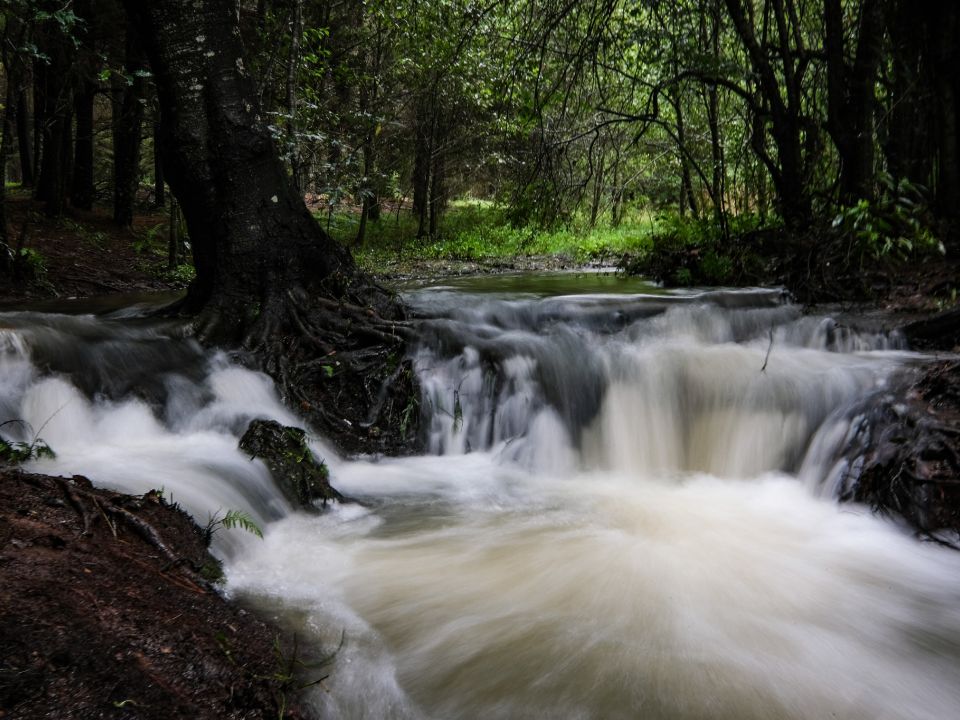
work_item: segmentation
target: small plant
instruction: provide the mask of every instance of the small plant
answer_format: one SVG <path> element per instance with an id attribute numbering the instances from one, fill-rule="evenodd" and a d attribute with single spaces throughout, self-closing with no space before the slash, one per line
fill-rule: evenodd
<path id="1" fill-rule="evenodd" d="M 42 253 L 31 248 L 22 247 L 15 251 L 8 248 L 11 257 L 15 276 L 39 281 L 45 278 L 47 271 L 46 260 Z"/>
<path id="2" fill-rule="evenodd" d="M 56 457 L 55 453 L 46 442 L 36 434 L 30 442 L 8 440 L 0 436 L 0 463 L 17 465 L 34 460 L 46 458 L 51 459 Z M 0 428 L 12 424 L 19 424 L 29 428 L 29 424 L 21 420 L 9 420 L 0 424 Z"/>
<path id="3" fill-rule="evenodd" d="M 81 223 L 70 219 L 62 219 L 60 222 L 63 227 L 73 233 L 86 242 L 100 249 L 105 249 L 107 241 L 107 237 L 105 233 L 101 231 L 95 231 Z"/>
<path id="4" fill-rule="evenodd" d="M 915 254 L 922 254 L 936 251 L 943 254 L 945 250 L 943 244 L 937 240 L 926 223 L 926 207 L 923 188 L 904 179 L 896 181 L 886 173 L 879 176 L 881 190 L 876 200 L 861 199 L 854 205 L 842 208 L 833 220 L 832 226 L 850 237 L 849 254 L 859 254 L 861 263 L 866 256 L 878 260 L 889 257 L 902 261 Z"/>
<path id="5" fill-rule="evenodd" d="M 158 223 L 152 227 L 145 229 L 133 240 L 132 247 L 135 253 L 139 255 L 146 251 L 155 254 L 160 254 L 163 241 L 162 234 L 167 231 L 167 223 Z"/>
<path id="6" fill-rule="evenodd" d="M 15 441 L 7 441 L 0 438 L 0 463 L 18 464 L 43 458 L 56 458 L 55 453 L 43 439 L 36 439 L 30 443 Z"/>
<path id="7" fill-rule="evenodd" d="M 228 510 L 222 517 L 219 510 L 211 516 L 203 532 L 205 540 L 209 544 L 212 537 L 220 528 L 231 529 L 239 528 L 257 536 L 258 538 L 263 539 L 263 533 L 260 527 L 247 512 L 239 510 Z"/>
<path id="8" fill-rule="evenodd" d="M 164 278 L 168 280 L 186 285 L 193 281 L 196 276 L 195 268 L 191 264 L 183 263 L 171 270 L 167 270 L 164 274 Z"/>

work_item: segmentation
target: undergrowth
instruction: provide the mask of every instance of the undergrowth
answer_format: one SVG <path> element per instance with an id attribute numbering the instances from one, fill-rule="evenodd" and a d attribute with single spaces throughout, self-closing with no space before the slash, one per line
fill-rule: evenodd
<path id="1" fill-rule="evenodd" d="M 575 262 L 604 261 L 616 262 L 623 254 L 640 252 L 649 247 L 651 235 L 656 226 L 656 219 L 648 213 L 638 212 L 625 218 L 619 225 L 599 224 L 591 228 L 584 218 L 576 218 L 568 224 L 551 228 L 512 225 L 505 207 L 483 201 L 463 200 L 453 202 L 443 217 L 437 233 L 431 237 L 417 239 L 417 218 L 408 210 L 382 215 L 378 221 L 368 223 L 366 239 L 362 247 L 354 248 L 355 255 L 362 266 L 375 270 L 385 264 L 419 259 L 471 261 L 529 256 L 563 256 Z M 339 212 L 318 217 L 338 241 L 353 246 L 359 219 L 351 213 Z"/>

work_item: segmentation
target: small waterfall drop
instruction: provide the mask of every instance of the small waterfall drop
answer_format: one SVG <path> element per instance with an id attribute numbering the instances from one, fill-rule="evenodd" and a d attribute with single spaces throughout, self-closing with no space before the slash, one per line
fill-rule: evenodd
<path id="1" fill-rule="evenodd" d="M 806 316 L 772 291 L 542 295 L 502 291 L 494 293 L 435 287 L 408 293 L 424 332 L 412 356 L 422 385 L 427 454 L 405 458 L 340 460 L 317 440 L 316 451 L 332 462 L 334 486 L 363 504 L 345 504 L 316 517 L 291 511 L 261 465 L 236 449 L 239 435 L 253 416 L 299 423 L 280 403 L 270 380 L 154 325 L 82 317 L 6 315 L 0 321 L 0 411 L 30 424 L 5 428 L 28 440 L 37 431 L 59 453 L 34 465 L 41 471 L 88 474 L 101 483 L 134 493 L 161 486 L 202 521 L 216 509 L 246 508 L 266 525 L 264 541 L 224 534 L 217 549 L 225 557 L 229 592 L 296 621 L 312 643 L 338 653 L 325 689 L 314 689 L 308 699 L 325 716 L 352 719 L 529 718 L 695 720 L 943 719 L 960 713 L 960 555 L 918 541 L 861 508 L 835 505 L 829 493 L 838 471 L 836 449 L 857 421 L 856 409 L 887 392 L 903 368 L 924 358 L 907 352 L 897 335 L 852 329 L 829 318 Z"/>

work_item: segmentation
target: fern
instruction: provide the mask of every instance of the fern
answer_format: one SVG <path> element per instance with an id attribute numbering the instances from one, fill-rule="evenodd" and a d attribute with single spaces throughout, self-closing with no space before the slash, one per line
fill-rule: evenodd
<path id="1" fill-rule="evenodd" d="M 229 510 L 219 521 L 220 525 L 227 529 L 239 528 L 253 534 L 262 539 L 263 535 L 262 529 L 258 525 L 247 512 L 239 510 Z"/>

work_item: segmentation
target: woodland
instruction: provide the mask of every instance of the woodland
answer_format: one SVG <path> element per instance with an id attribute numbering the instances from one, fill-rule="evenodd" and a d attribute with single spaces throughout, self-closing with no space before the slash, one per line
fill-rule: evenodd
<path id="1" fill-rule="evenodd" d="M 50 217 L 99 206 L 122 228 L 139 212 L 176 203 L 187 233 L 170 234 L 170 267 L 195 276 L 188 304 L 191 312 L 234 292 L 218 284 L 251 283 L 242 266 L 208 252 L 223 231 L 239 249 L 248 230 L 205 219 L 253 209 L 276 195 L 277 216 L 303 215 L 303 195 L 323 230 L 282 231 L 309 235 L 320 277 L 335 271 L 343 245 L 377 268 L 390 256 L 471 258 L 567 252 L 574 260 L 630 258 L 628 266 L 672 284 L 788 281 L 815 300 L 870 293 L 893 261 L 917 261 L 955 249 L 959 202 L 957 9 L 950 3 L 889 0 L 705 0 L 670 2 L 469 3 L 465 2 L 206 2 L 193 16 L 177 3 L 121 4 L 110 0 L 52 3 L 5 0 L 3 9 L 4 125 L 2 153 L 10 193 L 29 193 Z M 3 222 L 8 270 L 38 261 L 19 229 Z M 299 283 L 298 278 L 261 279 L 255 295 Z M 278 237 L 280 226 L 258 228 L 257 236 Z M 246 178 L 226 169 L 243 163 Z"/>
<path id="2" fill-rule="evenodd" d="M 839 488 L 837 497 L 894 518 L 917 537 L 956 549 L 960 524 L 960 473 L 957 260 L 960 244 L 960 4 L 932 0 L 0 0 L 2 131 L 0 138 L 0 281 L 3 304 L 19 310 L 27 300 L 173 290 L 149 316 L 187 346 L 145 359 L 133 392 L 148 398 L 154 363 L 200 363 L 198 352 L 223 351 L 236 365 L 268 375 L 285 405 L 347 458 L 421 453 L 428 428 L 412 346 L 430 332 L 455 345 L 391 289 L 391 281 L 521 269 L 598 268 L 672 288 L 779 287 L 809 313 L 823 306 L 865 312 L 915 350 L 948 353 L 861 409 L 865 430 L 847 438 L 864 462 L 858 484 Z M 1 604 L 29 614 L 27 597 L 41 597 L 40 610 L 74 618 L 91 664 L 111 652 L 130 675 L 91 677 L 73 699 L 66 679 L 81 660 L 67 629 L 0 621 L 11 659 L 0 662 L 0 717 L 32 717 L 29 705 L 43 686 L 46 713 L 73 706 L 77 717 L 90 717 L 107 691 L 116 717 L 171 717 L 163 703 L 190 717 L 302 716 L 287 698 L 302 679 L 295 646 L 223 600 L 204 569 L 220 567 L 205 551 L 222 517 L 201 532 L 158 492 L 131 499 L 92 488 L 86 478 L 52 478 L 20 470 L 19 461 L 41 459 L 35 436 L 24 457 L 12 458 L 5 434 L 1 494 L 11 517 L 0 518 L 0 554 L 17 532 L 37 534 L 26 560 L 0 561 L 25 587 L 72 571 L 57 551 L 118 553 L 104 602 L 161 614 L 164 598 L 129 592 L 162 578 L 179 612 L 198 616 L 174 632 L 145 617 L 149 637 L 123 658 L 104 637 L 134 635 L 134 609 L 114 613 L 107 632 L 87 622 L 85 605 L 62 610 L 49 586 L 20 594 L 0 587 Z M 313 463 L 303 430 L 253 422 L 239 445 L 277 476 L 311 475 L 307 485 L 283 490 L 294 508 L 352 500 L 331 488 L 324 463 Z M 459 384 L 448 416 L 455 435 L 465 423 Z M 136 542 L 119 550 L 112 543 L 124 526 Z M 766 373 L 775 342 L 772 324 L 760 373 Z M 213 640 L 203 625 L 229 621 Z M 96 387 L 92 402 L 120 400 Z M 152 698 L 153 705 L 124 705 L 134 696 Z M 847 326 L 830 329 L 831 349 Z"/>

